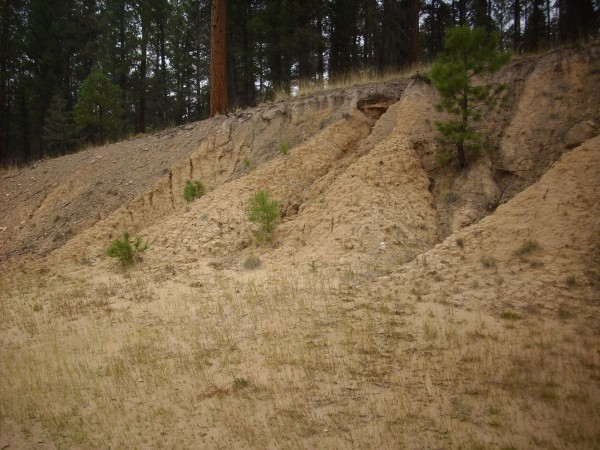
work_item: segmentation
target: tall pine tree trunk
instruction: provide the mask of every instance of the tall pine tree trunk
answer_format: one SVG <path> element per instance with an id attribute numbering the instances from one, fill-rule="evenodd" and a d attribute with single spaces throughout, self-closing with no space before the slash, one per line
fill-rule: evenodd
<path id="1" fill-rule="evenodd" d="M 546 21 L 548 33 L 548 37 L 551 41 L 553 38 L 552 28 L 551 21 L 551 11 L 550 0 L 546 0 Z"/>
<path id="2" fill-rule="evenodd" d="M 416 64 L 419 60 L 419 10 L 420 4 L 419 0 L 411 0 L 410 5 L 410 15 L 409 24 L 410 28 L 409 55 L 409 64 Z"/>
<path id="3" fill-rule="evenodd" d="M 160 19 L 160 23 L 159 27 L 160 33 L 160 49 L 162 84 L 162 125 L 165 126 L 167 125 L 168 108 L 168 81 L 166 63 L 166 52 L 165 43 L 166 39 L 165 32 L 165 21 L 166 19 L 164 15 Z M 163 13 L 166 13 L 166 12 L 163 7 Z"/>
<path id="4" fill-rule="evenodd" d="M 382 50 L 380 54 L 381 56 L 379 63 L 379 68 L 381 72 L 391 67 L 395 62 L 393 58 L 394 50 L 393 52 L 394 38 L 394 28 L 395 8 L 395 4 L 393 0 L 383 0 L 382 36 Z"/>
<path id="5" fill-rule="evenodd" d="M 521 11 L 520 0 L 514 0 L 514 7 L 513 11 L 514 19 L 514 26 L 513 47 L 516 51 L 517 49 L 518 51 L 521 40 Z"/>
<path id="6" fill-rule="evenodd" d="M 212 0 L 211 5 L 211 49 L 210 72 L 210 115 L 211 117 L 216 115 L 226 113 L 228 101 L 227 92 L 226 67 L 226 0 Z"/>
<path id="7" fill-rule="evenodd" d="M 25 89 L 23 86 L 20 86 L 18 97 L 20 122 L 21 130 L 21 138 L 20 147 L 23 157 L 21 161 L 28 162 L 32 160 L 29 125 L 30 121 Z M 19 77 L 21 81 L 25 78 L 22 72 L 22 68 L 19 69 L 20 75 Z"/>
<path id="8" fill-rule="evenodd" d="M 2 10 L 2 16 L 0 24 L 0 165 L 8 162 L 8 153 L 9 115 L 9 105 L 7 88 L 9 72 L 8 69 L 9 54 L 8 56 L 9 44 L 9 8 L 6 4 Z"/>
<path id="9" fill-rule="evenodd" d="M 467 24 L 467 9 L 466 0 L 458 0 L 458 16 L 459 26 L 466 26 Z"/>
<path id="10" fill-rule="evenodd" d="M 141 53 L 140 70 L 139 93 L 138 115 L 136 129 L 139 134 L 145 132 L 146 95 L 147 58 L 148 25 L 147 20 L 147 12 L 142 4 L 140 12 L 141 16 Z"/>
<path id="11" fill-rule="evenodd" d="M 324 59 L 325 47 L 323 39 L 323 17 L 320 11 L 317 20 L 317 30 L 319 37 L 318 47 L 317 64 L 317 73 L 319 81 L 320 86 L 324 86 L 325 61 Z"/>
<path id="12" fill-rule="evenodd" d="M 460 168 L 462 169 L 466 168 L 467 163 L 466 159 L 465 144 L 465 137 L 464 137 L 468 127 L 469 110 L 468 93 L 468 87 L 466 84 L 462 92 L 461 107 L 460 141 L 457 144 L 457 150 Z M 464 66 L 464 73 L 467 77 L 468 56 L 465 51 L 463 60 Z"/>
<path id="13" fill-rule="evenodd" d="M 255 71 L 253 61 L 253 48 L 251 38 L 247 22 L 243 27 L 243 41 L 242 45 L 244 74 L 243 86 L 244 96 L 244 106 L 252 106 L 256 105 Z M 251 17 L 252 12 L 249 6 L 245 13 L 245 17 Z"/>
<path id="14" fill-rule="evenodd" d="M 119 7 L 119 82 L 119 86 L 123 94 L 123 102 L 125 105 L 127 92 L 127 72 L 125 69 L 128 63 L 127 59 L 126 38 L 126 18 L 125 20 L 126 9 L 125 0 L 121 0 Z"/>
<path id="15" fill-rule="evenodd" d="M 558 0 L 559 12 L 559 24 L 560 40 L 563 42 L 575 42 L 581 40 L 589 41 L 590 36 L 594 33 L 595 23 L 598 19 L 592 0 Z"/>

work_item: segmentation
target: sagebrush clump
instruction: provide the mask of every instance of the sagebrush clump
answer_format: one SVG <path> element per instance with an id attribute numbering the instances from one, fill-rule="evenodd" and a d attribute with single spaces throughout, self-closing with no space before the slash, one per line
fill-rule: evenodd
<path id="1" fill-rule="evenodd" d="M 262 263 L 259 257 L 255 255 L 249 255 L 245 260 L 243 264 L 244 268 L 248 270 L 251 270 L 256 269 L 260 267 Z"/>
<path id="2" fill-rule="evenodd" d="M 131 241 L 129 232 L 125 231 L 123 234 L 123 239 L 119 240 L 114 240 L 106 251 L 106 256 L 118 258 L 122 266 L 125 267 L 131 265 L 135 262 L 141 260 L 141 254 L 147 250 L 149 246 L 145 243 L 142 243 L 142 238 L 138 236 L 134 241 Z"/>
<path id="3" fill-rule="evenodd" d="M 183 195 L 184 199 L 188 202 L 192 201 L 197 198 L 199 198 L 205 194 L 205 188 L 202 182 L 198 180 L 187 180 L 184 189 Z"/>

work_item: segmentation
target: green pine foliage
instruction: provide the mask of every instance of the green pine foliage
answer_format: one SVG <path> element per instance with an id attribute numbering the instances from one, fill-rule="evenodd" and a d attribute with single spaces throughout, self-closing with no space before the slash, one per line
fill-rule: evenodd
<path id="1" fill-rule="evenodd" d="M 73 113 L 67 109 L 67 101 L 59 95 L 55 95 L 52 99 L 46 116 L 43 131 L 43 139 L 50 154 L 65 154 L 75 149 L 80 141 L 77 138 L 77 132 L 73 118 Z"/>
<path id="2" fill-rule="evenodd" d="M 97 143 L 103 143 L 108 139 L 115 139 L 119 137 L 123 130 L 124 109 L 122 105 L 122 91 L 107 78 L 101 71 L 93 70 L 84 82 L 78 94 L 78 101 L 75 107 L 74 120 L 80 131 L 87 140 Z"/>
<path id="3" fill-rule="evenodd" d="M 131 265 L 135 262 L 141 260 L 141 254 L 147 250 L 149 246 L 145 243 L 142 243 L 141 237 L 136 237 L 134 241 L 131 241 L 129 232 L 125 231 L 123 234 L 123 239 L 119 240 L 114 240 L 106 251 L 106 256 L 118 258 L 122 266 L 125 267 Z"/>
<path id="4" fill-rule="evenodd" d="M 271 197 L 270 193 L 266 190 L 259 190 L 250 200 L 246 208 L 246 215 L 248 220 L 252 223 L 257 223 L 260 227 L 256 235 L 257 241 L 265 240 L 269 241 L 271 239 L 277 223 L 280 217 L 279 203 Z"/>
<path id="5" fill-rule="evenodd" d="M 186 183 L 184 187 L 183 195 L 184 199 L 188 202 L 192 201 L 197 198 L 199 198 L 205 194 L 205 188 L 202 182 L 198 180 L 186 180 Z"/>
<path id="6" fill-rule="evenodd" d="M 488 33 L 482 28 L 457 27 L 447 30 L 444 49 L 431 70 L 430 77 L 434 86 L 441 96 L 441 102 L 437 105 L 438 110 L 450 113 L 454 118 L 436 124 L 443 137 L 445 143 L 456 148 L 460 168 L 467 166 L 467 152 L 476 152 L 482 149 L 482 135 L 472 124 L 481 120 L 486 112 L 497 106 L 500 95 L 506 86 L 501 85 L 474 84 L 474 78 L 479 75 L 497 71 L 508 62 L 510 54 L 497 51 L 498 43 L 496 33 Z"/>

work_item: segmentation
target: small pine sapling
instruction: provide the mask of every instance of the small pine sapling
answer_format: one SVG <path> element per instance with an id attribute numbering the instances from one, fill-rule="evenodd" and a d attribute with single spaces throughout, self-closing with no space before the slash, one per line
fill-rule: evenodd
<path id="1" fill-rule="evenodd" d="M 202 182 L 198 180 L 187 180 L 184 189 L 183 195 L 184 199 L 188 202 L 192 201 L 195 199 L 200 197 L 205 194 L 205 188 Z"/>
<path id="2" fill-rule="evenodd" d="M 125 267 L 131 265 L 135 262 L 141 260 L 141 254 L 147 250 L 149 246 L 145 243 L 142 243 L 141 237 L 136 237 L 134 241 L 131 241 L 129 232 L 125 231 L 122 240 L 114 240 L 106 251 L 106 255 L 110 257 L 114 257 L 118 258 L 122 266 Z"/>
<path id="3" fill-rule="evenodd" d="M 246 215 L 248 220 L 253 223 L 258 223 L 260 227 L 256 235 L 257 240 L 270 240 L 280 217 L 279 205 L 277 201 L 271 199 L 270 193 L 266 190 L 259 190 L 250 200 L 246 208 Z"/>

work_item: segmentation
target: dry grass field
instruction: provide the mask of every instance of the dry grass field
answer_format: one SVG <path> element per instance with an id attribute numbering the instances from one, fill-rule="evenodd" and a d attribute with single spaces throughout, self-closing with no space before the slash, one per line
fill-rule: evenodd
<path id="1" fill-rule="evenodd" d="M 2 321 L 2 417 L 20 438 L 10 444 L 48 448 L 584 448 L 596 448 L 600 441 L 598 422 L 600 365 L 597 317 L 589 317 L 590 306 L 573 301 L 552 312 L 505 309 L 498 315 L 458 307 L 440 297 L 437 301 L 420 301 L 416 296 L 398 297 L 386 293 L 374 272 L 330 267 L 316 269 L 300 268 L 174 284 L 165 278 L 134 270 L 91 282 L 80 278 L 23 274 L 2 282 Z"/>

